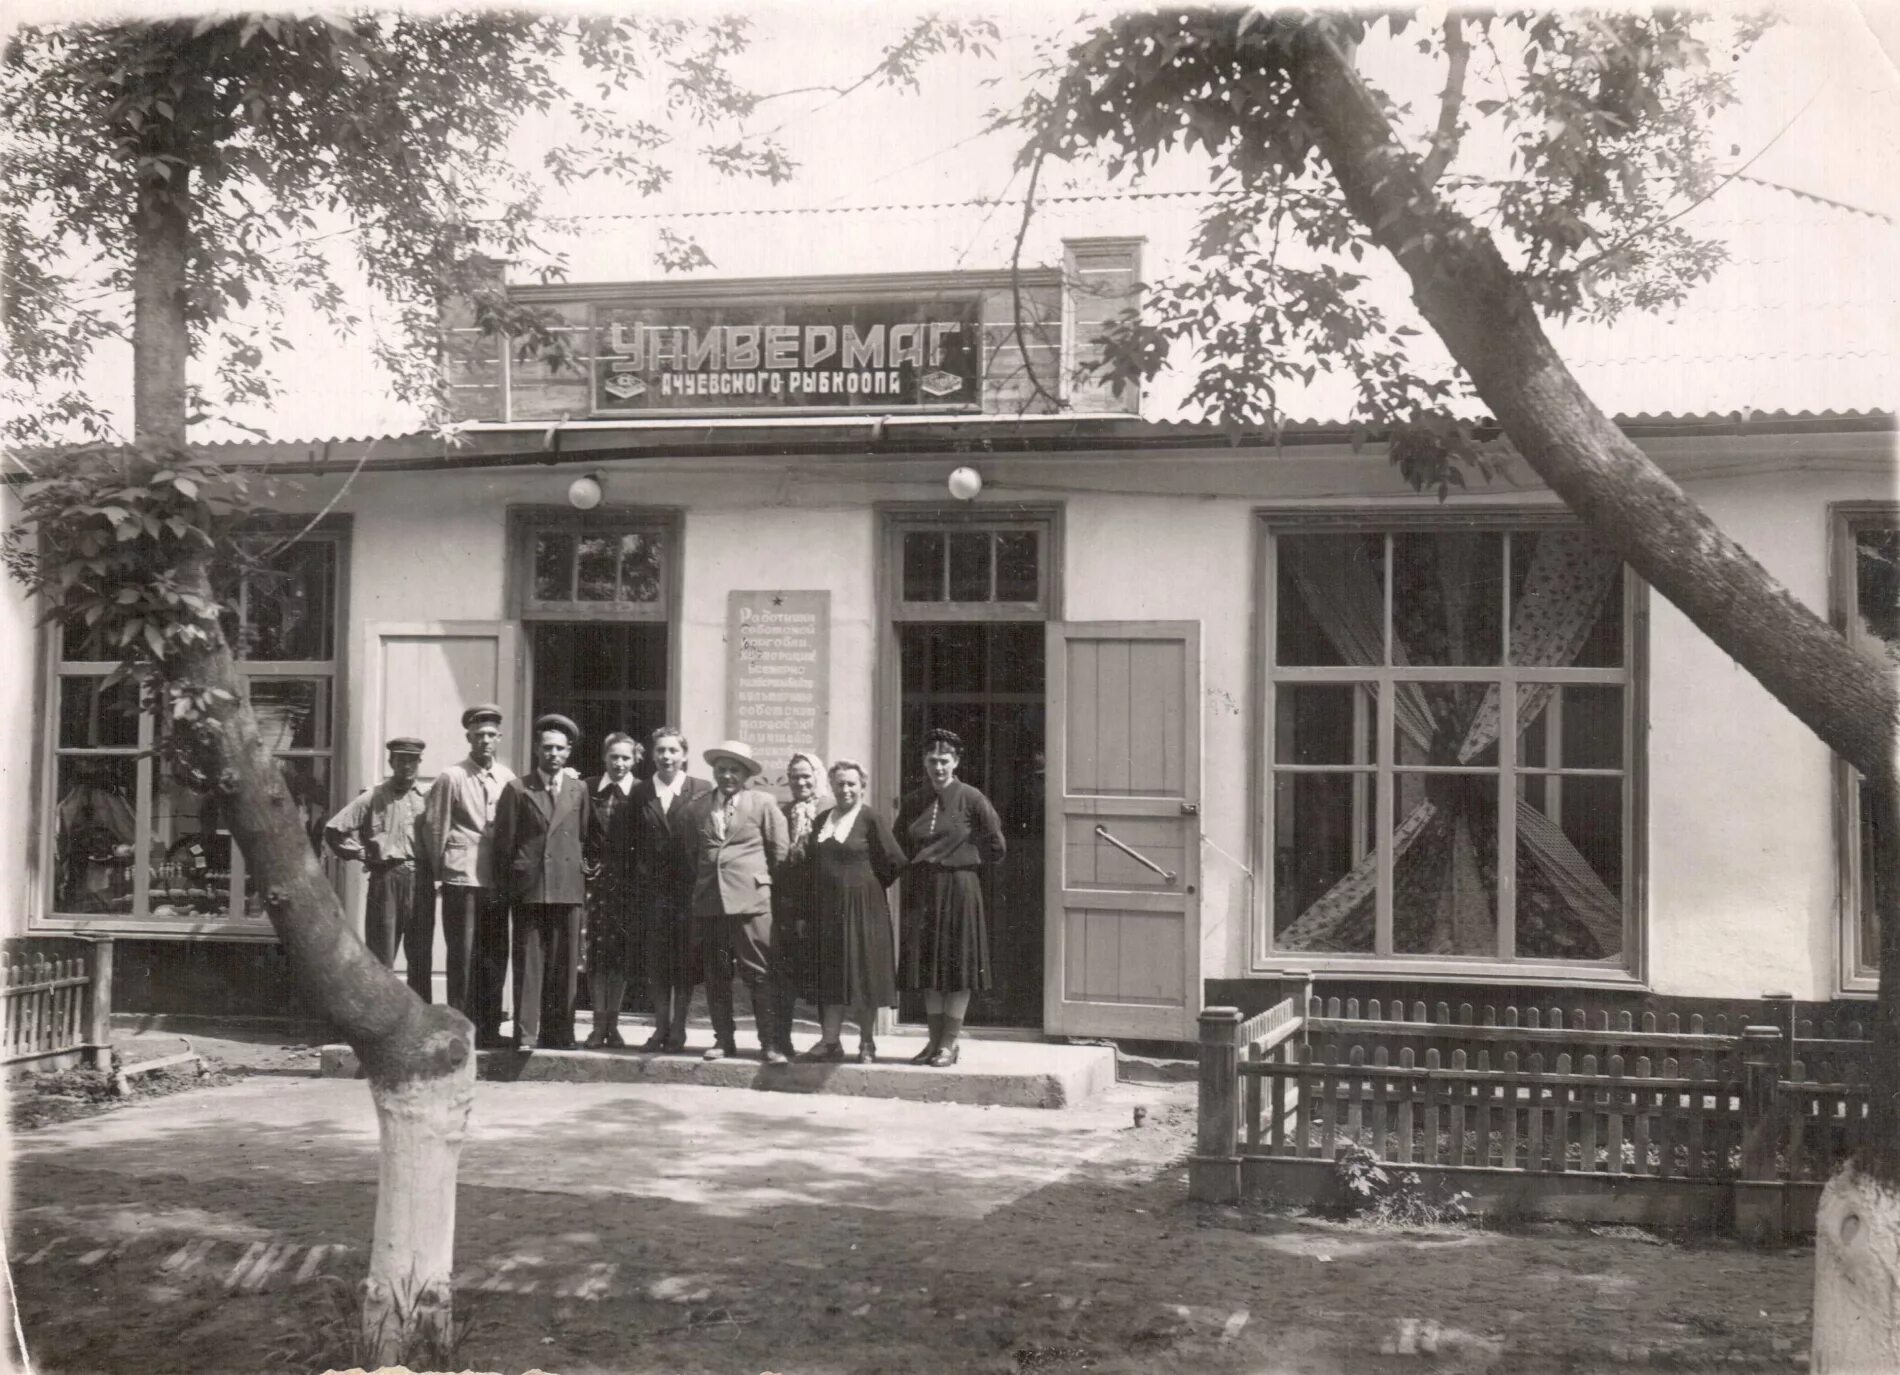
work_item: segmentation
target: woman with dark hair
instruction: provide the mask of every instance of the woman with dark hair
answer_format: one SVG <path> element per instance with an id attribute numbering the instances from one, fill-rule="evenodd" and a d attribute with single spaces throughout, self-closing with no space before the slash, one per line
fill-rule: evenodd
<path id="1" fill-rule="evenodd" d="M 615 732 L 603 740 L 603 773 L 587 781 L 582 841 L 583 871 L 586 881 L 584 950 L 593 1012 L 593 1029 L 584 1044 L 589 1048 L 625 1046 L 618 1024 L 633 960 L 633 884 L 634 770 L 645 751 L 626 733 Z"/>
<path id="2" fill-rule="evenodd" d="M 999 863 L 1007 851 L 999 815 L 982 791 L 955 778 L 964 744 L 952 730 L 933 729 L 926 733 L 923 761 L 928 783 L 902 799 L 895 834 L 911 857 L 907 872 L 904 944 L 904 987 L 924 991 L 930 1040 L 911 1063 L 945 1068 L 958 1062 L 960 1030 L 972 991 L 992 987 L 980 865 Z"/>
<path id="3" fill-rule="evenodd" d="M 800 1058 L 810 1061 L 843 1061 L 846 1057 L 840 1040 L 846 1009 L 855 1009 L 860 1031 L 857 1064 L 875 1063 L 874 1025 L 877 1007 L 896 1005 L 895 959 L 886 891 L 902 870 L 906 859 L 887 822 L 864 805 L 867 781 L 861 765 L 842 759 L 832 766 L 829 776 L 838 803 L 818 817 L 811 849 L 814 927 L 812 977 L 821 1017 L 822 1040 Z"/>

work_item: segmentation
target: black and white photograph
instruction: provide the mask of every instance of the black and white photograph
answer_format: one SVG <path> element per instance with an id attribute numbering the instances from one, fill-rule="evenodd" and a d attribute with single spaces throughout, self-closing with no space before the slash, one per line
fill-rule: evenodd
<path id="1" fill-rule="evenodd" d="M 1900 1354 L 1900 0 L 1284 7 L 832 0 L 399 0 L 252 8 L 17 0 L 0 36 L 0 928 L 4 957 L 0 1370 L 33 1375 L 880 1375 L 1512 1375 L 1722 1371 L 1888 1375 Z"/>

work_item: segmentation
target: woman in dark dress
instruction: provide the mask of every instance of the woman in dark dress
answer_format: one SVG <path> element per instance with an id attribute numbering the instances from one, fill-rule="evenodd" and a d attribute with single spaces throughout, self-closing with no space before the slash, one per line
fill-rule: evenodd
<path id="1" fill-rule="evenodd" d="M 924 991 L 930 1041 L 910 1063 L 944 1067 L 956 1064 L 959 1054 L 958 1039 L 972 990 L 988 990 L 992 984 L 980 865 L 1000 862 L 1007 850 L 998 813 L 981 791 L 955 778 L 963 747 L 955 732 L 935 728 L 926 734 L 923 763 L 930 783 L 906 796 L 899 807 L 896 836 L 908 853 L 904 942 L 904 987 Z"/>
<path id="2" fill-rule="evenodd" d="M 633 883 L 633 770 L 642 753 L 641 747 L 623 732 L 607 736 L 603 746 L 604 773 L 586 783 L 582 858 L 586 884 L 584 953 L 593 1013 L 593 1029 L 585 1043 L 589 1048 L 626 1045 L 617 1027 L 632 963 Z"/>
<path id="3" fill-rule="evenodd" d="M 852 761 L 838 761 L 829 772 L 837 805 L 819 817 L 811 850 L 815 924 L 812 973 L 821 1013 L 822 1040 L 801 1058 L 812 1061 L 843 1061 L 841 1035 L 846 1009 L 855 1009 L 860 1031 L 857 1064 L 875 1063 L 874 1023 L 878 1007 L 896 1005 L 895 956 L 886 891 L 902 870 L 906 860 L 888 824 L 865 805 L 866 780 L 862 767 Z"/>
<path id="4" fill-rule="evenodd" d="M 786 856 L 773 876 L 773 958 L 776 965 L 776 1021 L 772 1037 L 774 1047 L 789 1058 L 796 1054 L 791 1039 L 797 997 L 812 997 L 811 983 L 813 908 L 812 846 L 818 816 L 831 802 L 823 787 L 824 763 L 813 754 L 802 751 L 791 754 L 785 775 L 789 799 L 782 805 L 789 839 Z"/>

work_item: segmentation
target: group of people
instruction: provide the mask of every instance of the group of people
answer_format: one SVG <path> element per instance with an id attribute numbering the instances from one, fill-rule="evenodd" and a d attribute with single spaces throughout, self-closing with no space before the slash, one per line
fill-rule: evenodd
<path id="1" fill-rule="evenodd" d="M 952 731 L 930 730 L 923 746 L 927 784 L 903 798 L 891 823 L 868 804 L 868 776 L 858 763 L 794 753 L 786 768 L 787 801 L 752 786 L 765 769 L 745 743 L 731 740 L 703 753 L 712 781 L 688 773 L 689 744 L 678 727 L 662 726 L 643 745 L 621 732 L 605 737 L 599 774 L 584 779 L 568 765 L 581 734 L 571 719 L 551 712 L 534 721 L 534 768 L 519 777 L 497 758 L 503 720 L 499 707 L 481 704 L 462 713 L 470 754 L 422 785 L 423 741 L 405 736 L 387 741 L 390 775 L 345 806 L 324 828 L 331 851 L 369 870 L 365 943 L 387 965 L 404 949 L 411 989 L 431 997 L 437 892 L 447 956 L 447 1001 L 475 1024 L 479 1046 L 501 1046 L 503 982 L 512 961 L 514 1044 L 520 1050 L 573 1047 L 580 968 L 585 961 L 594 1020 L 588 1048 L 625 1046 L 618 1024 L 630 980 L 643 979 L 656 1024 L 641 1051 L 685 1052 L 692 990 L 704 982 L 714 1039 L 705 1060 L 737 1055 L 733 979 L 749 988 L 763 1062 L 844 1061 L 843 1019 L 854 1011 L 860 1031 L 856 1062 L 874 1063 L 876 1010 L 896 1005 L 899 987 L 923 992 L 930 1039 L 911 1064 L 954 1065 L 970 993 L 992 986 L 980 867 L 1001 861 L 1007 848 L 998 814 L 982 792 L 956 777 L 964 746 Z M 818 1005 L 822 1038 L 800 1055 L 791 1040 L 798 998 Z M 901 874 L 906 898 L 902 930 L 894 939 L 887 892 Z M 635 770 L 650 749 L 651 776 L 637 780 Z"/>

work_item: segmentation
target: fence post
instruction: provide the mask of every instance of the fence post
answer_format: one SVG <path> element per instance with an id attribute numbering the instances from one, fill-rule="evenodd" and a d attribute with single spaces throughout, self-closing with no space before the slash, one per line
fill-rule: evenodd
<path id="1" fill-rule="evenodd" d="M 84 1019 L 84 1063 L 92 1069 L 107 1070 L 111 1068 L 112 1045 L 111 1026 L 113 959 L 113 940 L 108 937 L 93 938 L 88 962 L 90 978 L 85 990 Z"/>
<path id="2" fill-rule="evenodd" d="M 1795 1041 L 1797 1028 L 1795 999 L 1791 992 L 1770 992 L 1762 995 L 1763 1010 L 1762 1023 L 1776 1026 L 1780 1030 L 1782 1041 L 1781 1076 L 1789 1080 L 1795 1079 L 1794 1067 L 1797 1057 Z"/>
<path id="3" fill-rule="evenodd" d="M 1308 1025 L 1311 1003 L 1315 988 L 1314 973 L 1304 970 L 1286 970 L 1282 976 L 1283 986 L 1292 985 L 1294 990 L 1291 996 L 1297 999 L 1295 1011 L 1301 1023 L 1300 1042 L 1302 1046 L 1310 1045 L 1310 1029 Z"/>
<path id="4" fill-rule="evenodd" d="M 1204 1008 L 1199 1017 L 1199 1068 L 1196 1154 L 1190 1159 L 1190 1198 L 1203 1202 L 1230 1203 L 1240 1200 L 1240 1158 L 1238 1154 L 1238 1071 L 1242 1014 L 1236 1007 Z"/>
<path id="5" fill-rule="evenodd" d="M 1743 1029 L 1743 1065 L 1741 1173 L 1734 1185 L 1734 1227 L 1737 1235 L 1752 1242 L 1778 1241 L 1782 1233 L 1782 1190 L 1775 1158 L 1780 1141 L 1776 1086 L 1783 1035 L 1781 1027 L 1752 1025 Z"/>

